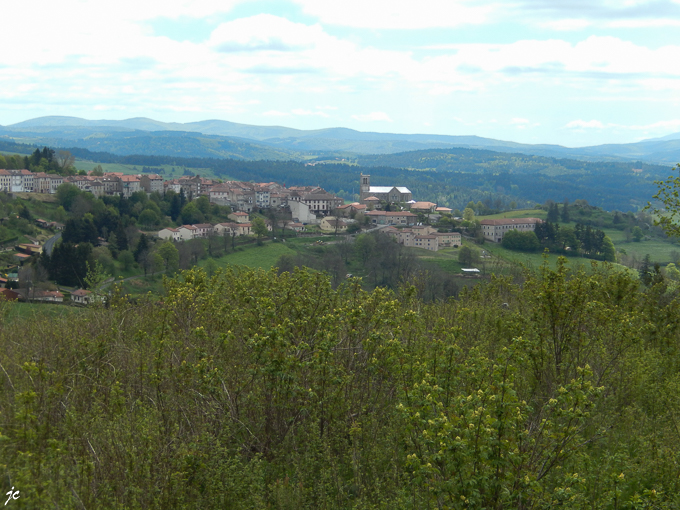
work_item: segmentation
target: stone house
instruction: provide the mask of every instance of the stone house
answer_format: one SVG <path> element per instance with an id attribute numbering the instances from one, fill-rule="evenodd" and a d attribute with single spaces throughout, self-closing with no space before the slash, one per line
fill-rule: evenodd
<path id="1" fill-rule="evenodd" d="M 230 219 L 237 223 L 249 223 L 249 214 L 241 211 L 237 211 L 229 214 L 228 217 Z"/>
<path id="2" fill-rule="evenodd" d="M 181 240 L 185 241 L 193 239 L 197 236 L 198 230 L 195 226 L 191 225 L 183 225 L 177 229 Z"/>
<path id="3" fill-rule="evenodd" d="M 181 240 L 181 235 L 177 229 L 171 228 L 164 228 L 158 232 L 158 237 L 166 240 L 177 241 Z"/>
<path id="4" fill-rule="evenodd" d="M 82 289 L 75 290 L 71 294 L 71 299 L 74 303 L 86 305 L 91 302 L 91 291 L 86 290 Z"/>
<path id="5" fill-rule="evenodd" d="M 339 232 L 345 232 L 352 221 L 350 219 L 349 221 L 342 218 L 338 218 L 331 216 L 327 216 L 322 219 L 320 223 L 320 229 L 324 231 Z"/>
<path id="6" fill-rule="evenodd" d="M 149 194 L 152 193 L 157 192 L 161 194 L 163 193 L 163 179 L 160 175 L 156 174 L 142 174 L 140 178 L 140 185 L 143 190 Z"/>
<path id="7" fill-rule="evenodd" d="M 418 216 L 410 212 L 402 211 L 398 212 L 384 211 L 369 211 L 365 213 L 367 217 L 369 217 L 371 224 L 376 225 L 410 226 L 415 224 Z"/>

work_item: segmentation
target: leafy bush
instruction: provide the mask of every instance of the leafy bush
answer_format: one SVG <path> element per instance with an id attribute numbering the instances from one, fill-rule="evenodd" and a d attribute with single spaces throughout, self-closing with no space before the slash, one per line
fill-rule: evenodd
<path id="1" fill-rule="evenodd" d="M 510 230 L 504 234 L 502 241 L 502 246 L 508 249 L 519 251 L 534 252 L 541 250 L 541 245 L 536 235 L 533 231 L 525 232 L 521 232 L 518 230 Z"/>
<path id="2" fill-rule="evenodd" d="M 22 321 L 20 341 L 13 322 L 0 327 L 2 476 L 20 491 L 23 504 L 36 508 L 374 509 L 409 508 L 678 508 L 676 424 L 679 415 L 680 310 L 661 284 L 646 290 L 632 277 L 595 265 L 593 274 L 571 273 L 562 259 L 556 269 L 527 275 L 522 287 L 500 278 L 460 294 L 460 299 L 426 304 L 418 299 L 418 280 L 394 292 L 381 288 L 366 293 L 355 280 L 334 290 L 328 278 L 319 272 L 297 270 L 281 273 L 235 269 L 208 276 L 197 269 L 165 281 L 165 297 L 131 303 L 115 292 L 107 303 L 68 317 Z"/>

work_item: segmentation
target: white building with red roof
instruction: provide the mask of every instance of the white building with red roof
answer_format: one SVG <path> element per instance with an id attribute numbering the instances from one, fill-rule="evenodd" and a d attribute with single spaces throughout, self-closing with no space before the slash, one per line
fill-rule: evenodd
<path id="1" fill-rule="evenodd" d="M 511 230 L 517 230 L 523 232 L 534 231 L 537 224 L 542 222 L 542 220 L 537 218 L 506 218 L 502 219 L 486 219 L 481 221 L 482 230 L 485 238 L 494 242 L 501 242 L 505 233 Z"/>

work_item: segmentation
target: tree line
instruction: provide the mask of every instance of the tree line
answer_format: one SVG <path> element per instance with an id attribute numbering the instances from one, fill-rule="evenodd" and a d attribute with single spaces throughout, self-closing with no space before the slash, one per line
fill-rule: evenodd
<path id="1" fill-rule="evenodd" d="M 612 262 L 616 262 L 616 250 L 611 240 L 602 230 L 594 228 L 589 225 L 576 224 L 574 228 L 546 221 L 537 223 L 534 231 L 522 232 L 518 230 L 510 230 L 503 235 L 502 246 L 509 249 L 518 251 L 535 252 L 546 249 L 552 253 L 583 256 L 590 258 Z"/>
<path id="2" fill-rule="evenodd" d="M 185 158 L 170 156 L 140 155 L 118 155 L 70 147 L 72 154 L 87 160 L 130 165 L 155 166 L 166 165 L 210 170 L 216 175 L 238 180 L 267 182 L 274 181 L 292 185 L 306 185 L 313 182 L 348 199 L 354 199 L 358 192 L 358 173 L 370 174 L 374 185 L 398 185 L 408 187 L 419 199 L 432 201 L 448 207 L 462 209 L 469 201 L 500 200 L 501 210 L 510 208 L 509 204 L 515 200 L 518 207 L 526 207 L 557 197 L 584 199 L 591 203 L 608 210 L 634 210 L 643 206 L 656 189 L 652 179 L 666 175 L 667 167 L 655 165 L 644 165 L 646 172 L 641 176 L 632 173 L 630 164 L 616 163 L 597 163 L 566 160 L 559 160 L 560 171 L 533 171 L 527 162 L 538 158 L 524 155 L 511 155 L 468 149 L 470 160 L 478 161 L 488 153 L 495 158 L 515 158 L 512 167 L 493 165 L 486 171 L 480 171 L 478 167 L 455 166 L 444 170 L 411 166 L 404 167 L 390 166 L 379 159 L 371 166 L 361 163 L 370 159 L 361 159 L 358 166 L 320 163 L 312 166 L 298 161 L 248 161 L 236 159 L 204 158 Z"/>
<path id="3" fill-rule="evenodd" d="M 434 263 L 417 258 L 414 250 L 399 243 L 391 236 L 378 232 L 361 234 L 354 238 L 350 236 L 343 236 L 331 244 L 311 247 L 307 252 L 281 256 L 276 265 L 281 273 L 291 272 L 296 268 L 310 268 L 327 273 L 334 288 L 353 276 L 363 276 L 363 284 L 371 288 L 382 287 L 395 290 L 405 282 L 419 281 L 418 290 L 421 298 L 427 300 L 441 300 L 457 295 L 462 286 L 459 277 Z"/>

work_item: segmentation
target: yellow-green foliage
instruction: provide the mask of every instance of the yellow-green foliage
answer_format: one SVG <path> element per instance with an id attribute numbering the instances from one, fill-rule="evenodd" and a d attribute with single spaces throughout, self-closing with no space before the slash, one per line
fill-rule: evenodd
<path id="1" fill-rule="evenodd" d="M 426 304 L 418 299 L 416 287 L 404 286 L 396 293 L 379 288 L 368 293 L 354 280 L 335 290 L 323 274 L 306 270 L 280 274 L 241 269 L 219 270 L 211 278 L 198 268 L 166 282 L 165 298 L 133 303 L 114 295 L 107 308 L 97 306 L 74 315 L 5 323 L 0 330 L 0 480 L 22 493 L 16 508 L 243 509 L 554 508 L 677 508 L 679 502 L 677 423 L 680 419 L 678 329 L 680 313 L 677 302 L 660 286 L 641 292 L 635 279 L 601 266 L 574 274 L 562 263 L 527 278 L 521 287 L 501 278 L 462 293 L 456 301 Z"/>

